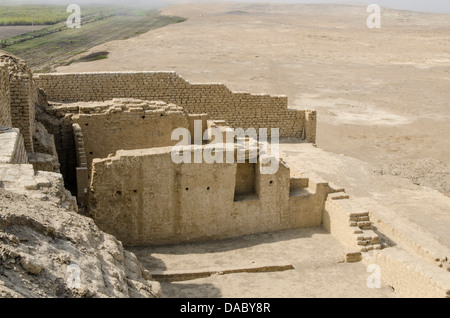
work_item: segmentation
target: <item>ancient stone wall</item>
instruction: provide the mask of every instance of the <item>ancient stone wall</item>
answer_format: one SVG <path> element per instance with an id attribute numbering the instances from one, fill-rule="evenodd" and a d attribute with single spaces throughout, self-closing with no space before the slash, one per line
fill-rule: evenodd
<path id="1" fill-rule="evenodd" d="M 19 128 L 24 140 L 25 148 L 27 152 L 33 152 L 33 134 L 35 130 L 35 105 L 38 100 L 38 90 L 33 80 L 31 71 L 26 65 L 24 61 L 18 58 L 8 54 L 0 55 L 0 61 L 7 65 L 9 74 L 10 107 L 12 127 Z"/>
<path id="2" fill-rule="evenodd" d="M 179 107 L 161 102 L 144 101 L 133 99 L 116 99 L 105 102 L 85 102 L 61 104 L 53 104 L 49 106 L 37 108 L 38 119 L 54 137 L 54 143 L 57 149 L 61 172 L 64 176 L 67 188 L 74 194 L 80 190 L 84 191 L 88 183 L 84 182 L 81 188 L 77 181 L 82 179 L 86 180 L 87 172 L 79 167 L 89 169 L 93 158 L 104 158 L 120 149 L 135 149 L 174 145 L 177 141 L 171 139 L 172 130 L 176 128 L 187 128 L 190 116 Z M 74 123 L 78 129 L 74 130 Z M 204 121 L 207 119 L 200 116 Z"/>
<path id="3" fill-rule="evenodd" d="M 93 163 L 89 197 L 88 210 L 100 228 L 114 235 L 125 244 L 132 245 L 163 243 L 177 243 L 187 241 L 215 239 L 291 228 L 321 226 L 322 212 L 327 192 L 326 186 L 313 189 L 290 189 L 290 169 L 281 162 L 278 171 L 274 174 L 260 174 L 260 163 L 241 163 L 247 166 L 237 173 L 237 167 L 240 163 L 173 163 L 171 156 L 172 147 L 119 151 L 113 156 L 103 159 L 94 159 Z M 250 174 L 254 183 L 239 182 L 238 178 L 247 178 Z M 248 169 L 253 165 L 254 171 Z"/>
<path id="4" fill-rule="evenodd" d="M 143 101 L 132 99 L 116 99 L 112 101 L 65 104 L 57 107 L 59 113 L 63 113 L 65 117 L 73 123 L 72 125 L 75 144 L 76 160 L 77 197 L 80 204 L 84 206 L 89 185 L 91 163 L 94 158 L 105 158 L 121 149 L 128 150 L 175 145 L 179 141 L 171 139 L 172 131 L 177 128 L 189 129 L 189 116 L 182 108 L 160 102 Z"/>
<path id="5" fill-rule="evenodd" d="M 34 152 L 36 153 L 29 153 L 28 156 L 28 163 L 32 164 L 35 171 L 44 171 L 60 173 L 59 169 L 60 165 L 56 156 L 54 156 L 44 153 Z"/>
<path id="6" fill-rule="evenodd" d="M 17 128 L 0 128 L 0 163 L 15 164 L 23 164 L 27 163 L 27 154 L 25 150 L 24 143 L 22 136 Z"/>
<path id="7" fill-rule="evenodd" d="M 371 258 L 367 260 L 367 263 L 380 266 L 381 279 L 395 290 L 396 293 L 402 297 L 413 298 L 450 298 L 450 276 L 446 270 L 429 263 L 421 258 L 397 247 L 390 247 L 374 253 Z"/>
<path id="8" fill-rule="evenodd" d="M 162 102 L 151 102 L 125 99 L 102 103 L 90 103 L 86 105 L 80 104 L 76 110 L 72 110 L 72 121 L 80 127 L 82 133 L 84 154 L 89 169 L 93 158 L 105 158 L 121 149 L 128 150 L 176 145 L 177 140 L 171 140 L 172 131 L 176 128 L 189 128 L 188 116 L 182 109 L 174 105 L 168 105 Z M 72 105 L 72 109 L 78 106 Z"/>
<path id="9" fill-rule="evenodd" d="M 6 64 L 0 62 L 0 126 L 5 127 L 12 127 L 10 105 L 9 77 L 8 68 Z"/>
<path id="10" fill-rule="evenodd" d="M 49 100 L 58 101 L 102 101 L 117 98 L 129 97 L 145 100 L 159 100 L 180 106 L 190 113 L 207 113 L 211 119 L 225 119 L 233 128 L 279 128 L 281 137 L 293 137 L 302 138 L 309 142 L 315 142 L 315 111 L 308 111 L 288 109 L 286 96 L 253 95 L 248 93 L 232 92 L 225 86 L 221 84 L 191 84 L 172 72 L 106 72 L 104 73 L 46 74 L 39 74 L 34 77 L 37 85 L 45 90 Z"/>
<path id="11" fill-rule="evenodd" d="M 369 211 L 352 200 L 344 193 L 337 192 L 328 195 L 325 205 L 323 219 L 323 227 L 339 240 L 350 252 L 346 257 L 348 261 L 359 260 L 360 252 L 364 252 L 381 249 L 379 237 L 372 229 L 372 223 L 369 216 Z"/>
<path id="12" fill-rule="evenodd" d="M 75 142 L 73 134 L 71 115 L 65 116 L 64 113 L 57 113 L 55 109 L 39 105 L 36 108 L 36 118 L 44 127 L 47 134 L 44 133 L 39 143 L 43 146 L 48 150 L 51 150 L 52 146 L 54 145 L 60 167 L 59 168 L 60 173 L 64 176 L 65 187 L 74 194 L 76 193 L 76 159 Z M 52 151 L 46 151 L 43 153 L 51 153 Z M 49 135 L 53 138 L 44 138 Z M 44 146 L 45 139 L 47 141 Z M 39 123 L 36 127 L 39 128 Z M 38 143 L 35 142 L 36 146 Z"/>

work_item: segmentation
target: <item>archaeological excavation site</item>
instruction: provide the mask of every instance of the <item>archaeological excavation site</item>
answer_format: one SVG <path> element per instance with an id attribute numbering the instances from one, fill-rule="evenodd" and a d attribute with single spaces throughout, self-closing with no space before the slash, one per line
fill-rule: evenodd
<path id="1" fill-rule="evenodd" d="M 287 96 L 274 96 L 232 91 L 222 84 L 195 84 L 173 72 L 146 71 L 136 72 L 46 73 L 33 74 L 24 61 L 6 52 L 0 53 L 0 297 L 336 297 L 450 297 L 450 249 L 432 237 L 395 218 L 395 211 L 383 204 L 383 197 L 376 203 L 359 199 L 328 170 L 340 170 L 343 175 L 350 169 L 358 169 L 357 165 L 345 166 L 316 146 L 316 110 L 289 108 Z M 174 161 L 174 150 L 181 138 L 173 133 L 179 129 L 188 132 L 184 147 L 176 152 L 187 161 Z M 277 167 L 267 174 L 267 157 Z M 200 155 L 209 152 L 215 159 L 212 163 Z M 273 156 L 277 146 L 280 156 Z M 197 151 L 201 159 L 194 160 Z"/>

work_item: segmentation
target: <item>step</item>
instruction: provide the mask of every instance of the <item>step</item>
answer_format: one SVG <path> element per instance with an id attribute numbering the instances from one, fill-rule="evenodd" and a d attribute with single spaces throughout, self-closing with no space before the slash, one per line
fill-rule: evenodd
<path id="1" fill-rule="evenodd" d="M 155 280 L 165 282 L 181 281 L 190 280 L 207 277 L 214 275 L 223 275 L 237 273 L 250 273 L 271 272 L 284 271 L 294 269 L 293 265 L 288 263 L 280 263 L 278 264 L 258 264 L 238 266 L 234 267 L 222 268 L 210 268 L 194 270 L 179 270 L 157 271 L 151 273 L 152 278 Z"/>
<path id="2" fill-rule="evenodd" d="M 290 199 L 292 197 L 308 197 L 312 195 L 312 194 L 308 188 L 297 188 L 299 189 L 290 190 L 289 195 Z"/>

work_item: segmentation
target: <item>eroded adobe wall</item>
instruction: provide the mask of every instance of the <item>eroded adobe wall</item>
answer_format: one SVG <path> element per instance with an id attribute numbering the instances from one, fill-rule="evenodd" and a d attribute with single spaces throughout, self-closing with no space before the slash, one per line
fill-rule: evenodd
<path id="1" fill-rule="evenodd" d="M 36 115 L 38 120 L 45 128 L 47 132 L 53 136 L 53 142 L 60 166 L 59 167 L 59 172 L 63 175 L 65 186 L 72 194 L 76 194 L 76 159 L 75 142 L 73 134 L 71 115 L 66 115 L 64 111 L 57 113 L 55 109 L 48 106 L 38 106 L 36 109 Z"/>
<path id="2" fill-rule="evenodd" d="M 46 91 L 49 100 L 60 101 L 98 101 L 107 100 L 117 97 L 127 97 L 145 100 L 159 100 L 180 106 L 190 113 L 207 113 L 211 119 L 225 119 L 233 128 L 279 128 L 281 137 L 292 137 L 303 138 L 310 142 L 315 142 L 315 112 L 288 109 L 287 96 L 254 95 L 247 93 L 231 92 L 227 87 L 221 84 L 191 84 L 172 72 L 108 72 L 103 73 L 47 74 L 39 74 L 34 77 L 38 86 Z"/>
<path id="3" fill-rule="evenodd" d="M 153 101 L 145 101 L 128 99 L 116 99 L 103 102 L 87 102 L 52 104 L 46 107 L 38 107 L 39 119 L 53 136 L 58 154 L 61 172 L 64 176 L 66 186 L 75 195 L 79 189 L 77 185 L 77 167 L 81 167 L 80 162 L 80 144 L 82 143 L 81 155 L 83 155 L 86 168 L 90 168 L 90 164 L 93 158 L 103 158 L 121 149 L 136 149 L 174 145 L 178 141 L 171 141 L 172 130 L 176 128 L 188 128 L 188 114 L 176 105 Z M 74 124 L 79 127 L 74 134 Z M 76 136 L 77 132 L 81 136 Z"/>
<path id="4" fill-rule="evenodd" d="M 121 149 L 126 150 L 159 147 L 175 145 L 178 141 L 176 140 L 171 140 L 172 131 L 177 128 L 189 128 L 188 117 L 182 108 L 160 102 L 151 102 L 123 99 L 125 100 L 117 100 L 104 104 L 91 104 L 91 106 L 75 106 L 72 111 L 73 112 L 72 121 L 80 127 L 84 143 L 83 145 L 88 167 L 89 169 L 93 158 L 105 158 Z"/>
<path id="5" fill-rule="evenodd" d="M 77 165 L 76 169 L 77 191 L 78 201 L 84 206 L 87 199 L 87 190 L 89 186 L 91 163 L 94 158 L 105 158 L 121 149 L 139 149 L 174 145 L 179 141 L 171 139 L 172 131 L 177 128 L 189 129 L 189 118 L 187 113 L 180 107 L 159 102 L 143 101 L 132 99 L 117 99 L 106 102 L 70 104 L 66 106 L 66 116 L 71 118 L 76 151 Z"/>
<path id="6" fill-rule="evenodd" d="M 237 173 L 237 163 L 173 163 L 171 156 L 172 147 L 159 148 L 119 151 L 112 157 L 93 161 L 88 207 L 88 211 L 101 229 L 114 235 L 125 244 L 130 245 L 171 243 L 222 238 L 291 228 L 320 226 L 323 206 L 327 194 L 324 190 L 313 193 L 304 190 L 301 195 L 290 196 L 290 169 L 281 163 L 276 174 L 260 174 L 259 163 L 254 163 L 255 169 L 250 175 L 254 178 L 254 185 L 238 186 L 242 193 L 236 194 L 236 185 L 240 184 L 236 178 L 248 177 L 248 167 L 244 167 L 243 173 Z"/>
<path id="7" fill-rule="evenodd" d="M 11 115 L 10 108 L 10 100 L 9 81 L 9 77 L 8 68 L 6 64 L 0 62 L 0 126 L 5 127 L 12 127 Z"/>
<path id="8" fill-rule="evenodd" d="M 368 210 L 362 207 L 351 199 L 344 193 L 333 193 L 328 196 L 325 205 L 323 219 L 323 226 L 345 246 L 350 249 L 357 251 L 364 252 L 381 249 L 379 236 L 373 231 L 373 227 Z"/>
<path id="9" fill-rule="evenodd" d="M 27 158 L 27 153 L 26 153 L 22 136 L 17 128 L 0 128 L 0 164 L 24 164 L 28 163 Z"/>
<path id="10" fill-rule="evenodd" d="M 446 270 L 428 262 L 422 258 L 398 247 L 394 246 L 375 252 L 367 261 L 368 264 L 375 264 L 380 266 L 381 278 L 385 283 L 393 288 L 399 296 L 409 298 L 450 298 L 450 276 Z"/>
<path id="11" fill-rule="evenodd" d="M 3 53 L 0 56 L 0 61 L 8 66 L 9 80 L 10 102 L 10 108 L 12 127 L 19 128 L 24 140 L 25 148 L 27 152 L 33 152 L 33 136 L 35 129 L 35 105 L 38 101 L 37 88 L 33 80 L 31 71 L 27 66 L 24 61 L 9 54 Z"/>

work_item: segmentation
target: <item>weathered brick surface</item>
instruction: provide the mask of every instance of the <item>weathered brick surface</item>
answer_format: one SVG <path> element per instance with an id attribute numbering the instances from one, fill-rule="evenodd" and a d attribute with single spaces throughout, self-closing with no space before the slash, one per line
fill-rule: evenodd
<path id="1" fill-rule="evenodd" d="M 0 126 L 7 127 L 12 127 L 11 117 L 10 104 L 9 78 L 8 68 L 6 64 L 0 62 Z"/>
<path id="2" fill-rule="evenodd" d="M 450 276 L 447 271 L 434 265 L 429 263 L 423 259 L 400 248 L 396 247 L 390 247 L 377 252 L 371 258 L 369 262 L 380 266 L 381 279 L 387 284 L 393 288 L 397 294 L 403 297 L 416 298 L 450 298 Z"/>
<path id="3" fill-rule="evenodd" d="M 378 235 L 372 231 L 372 222 L 370 221 L 369 212 L 358 204 L 341 193 L 336 193 L 328 195 L 325 205 L 323 220 L 324 228 L 328 230 L 333 235 L 339 239 L 347 248 L 350 248 L 364 252 L 381 249 L 380 241 Z"/>
<path id="4" fill-rule="evenodd" d="M 8 69 L 9 77 L 10 112 L 11 118 L 11 126 L 19 129 L 24 139 L 25 149 L 29 152 L 33 152 L 33 134 L 35 130 L 35 105 L 38 101 L 37 88 L 33 80 L 31 71 L 26 65 L 24 61 L 18 58 L 8 54 L 2 54 L 0 57 L 0 63 L 4 63 Z"/>
<path id="5" fill-rule="evenodd" d="M 233 128 L 279 128 L 281 137 L 292 137 L 303 138 L 309 142 L 315 142 L 316 116 L 315 111 L 288 109 L 287 96 L 254 95 L 249 93 L 232 92 L 223 84 L 191 84 L 173 72 L 107 72 L 102 73 L 45 74 L 39 74 L 34 77 L 36 84 L 46 92 L 49 100 L 58 101 L 103 101 L 115 98 L 134 98 L 144 100 L 159 100 L 169 103 L 173 103 L 194 114 L 207 113 L 211 119 L 225 119 Z"/>
<path id="6" fill-rule="evenodd" d="M 25 150 L 23 138 L 18 129 L 14 128 L 10 128 L 4 129 L 0 129 L 0 163 L 17 164 L 22 164 L 27 163 L 27 154 Z"/>

